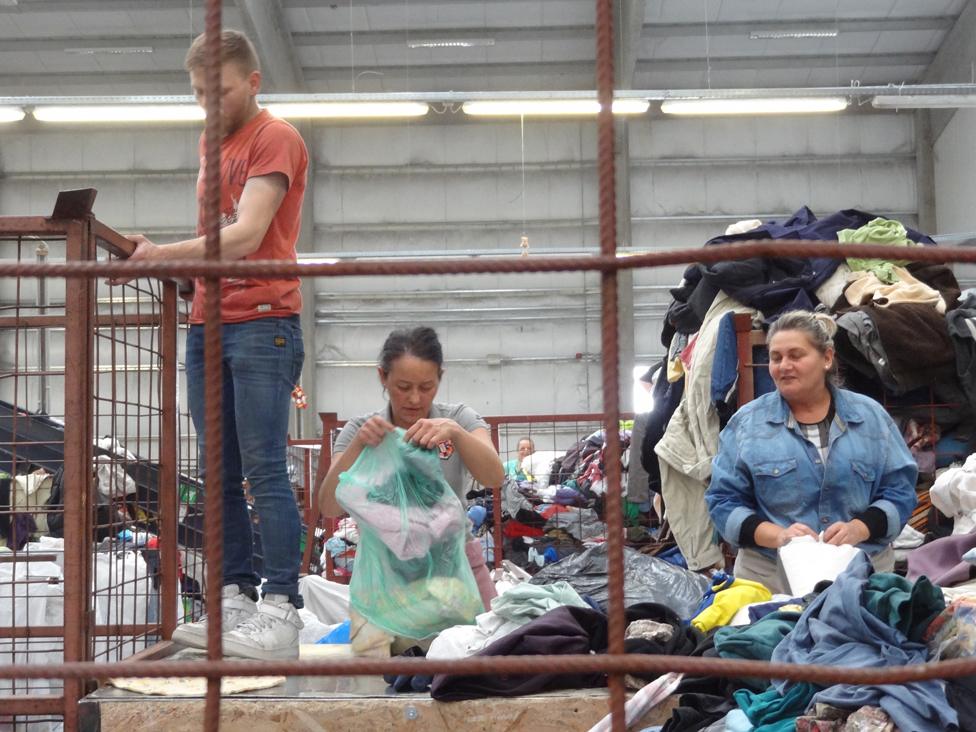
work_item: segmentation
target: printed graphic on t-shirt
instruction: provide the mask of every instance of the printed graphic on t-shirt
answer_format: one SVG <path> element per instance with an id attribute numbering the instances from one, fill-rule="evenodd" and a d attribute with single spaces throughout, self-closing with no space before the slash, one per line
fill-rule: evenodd
<path id="1" fill-rule="evenodd" d="M 437 444 L 438 453 L 440 459 L 445 460 L 449 459 L 454 453 L 454 446 L 452 440 L 446 440 Z"/>
<path id="2" fill-rule="evenodd" d="M 237 222 L 239 218 L 239 200 L 231 195 L 232 212 L 221 212 L 219 220 L 220 229 Z"/>

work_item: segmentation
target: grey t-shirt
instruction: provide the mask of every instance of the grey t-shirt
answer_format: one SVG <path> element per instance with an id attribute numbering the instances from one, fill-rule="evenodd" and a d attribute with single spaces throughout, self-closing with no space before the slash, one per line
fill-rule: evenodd
<path id="1" fill-rule="evenodd" d="M 438 445 L 442 471 L 446 480 L 464 504 L 467 487 L 471 480 L 470 474 L 451 442 L 447 441 Z M 479 427 L 489 429 L 489 425 L 472 409 L 462 404 L 447 404 L 434 402 L 431 407 L 428 419 L 446 418 L 454 420 L 466 431 L 470 432 Z M 380 415 L 392 422 L 389 405 L 384 409 L 350 419 L 341 430 L 333 446 L 333 453 L 345 452 L 356 433 L 370 417 Z"/>

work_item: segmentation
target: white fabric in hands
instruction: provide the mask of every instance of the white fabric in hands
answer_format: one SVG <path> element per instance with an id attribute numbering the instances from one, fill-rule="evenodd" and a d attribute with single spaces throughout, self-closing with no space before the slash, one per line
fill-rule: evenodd
<path id="1" fill-rule="evenodd" d="M 852 545 L 835 546 L 809 536 L 795 537 L 778 550 L 778 560 L 781 564 L 792 595 L 801 597 L 812 592 L 817 583 L 824 580 L 834 580 L 846 570 L 851 561 L 862 550 Z"/>

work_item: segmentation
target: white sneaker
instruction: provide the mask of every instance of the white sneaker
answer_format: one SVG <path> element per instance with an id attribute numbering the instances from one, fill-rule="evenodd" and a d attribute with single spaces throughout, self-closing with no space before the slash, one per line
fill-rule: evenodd
<path id="1" fill-rule="evenodd" d="M 222 594 L 222 630 L 224 634 L 240 625 L 244 621 L 258 613 L 257 603 L 239 590 L 238 584 L 231 584 L 223 587 Z M 207 618 L 205 616 L 198 621 L 179 625 L 173 632 L 172 641 L 192 648 L 207 649 Z"/>
<path id="2" fill-rule="evenodd" d="M 256 614 L 245 620 L 232 630 L 223 636 L 223 651 L 225 655 L 266 661 L 298 659 L 299 655 L 299 632 L 304 626 L 297 611 L 284 595 L 269 594 L 265 597 Z"/>

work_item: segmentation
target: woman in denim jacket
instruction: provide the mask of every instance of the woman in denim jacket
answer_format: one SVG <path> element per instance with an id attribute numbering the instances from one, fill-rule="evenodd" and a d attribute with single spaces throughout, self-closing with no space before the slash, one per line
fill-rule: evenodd
<path id="1" fill-rule="evenodd" d="M 829 316 L 796 310 L 781 316 L 768 331 L 769 369 L 777 390 L 742 406 L 723 430 L 706 498 L 712 520 L 726 541 L 739 548 L 735 566 L 736 576 L 763 582 L 773 593 L 786 591 L 775 567 L 776 550 L 797 536 L 809 535 L 834 545 L 853 544 L 867 552 L 878 571 L 891 571 L 895 562 L 891 542 L 899 535 L 916 504 L 917 466 L 893 421 L 875 400 L 837 387 L 833 341 L 836 325 Z"/>

